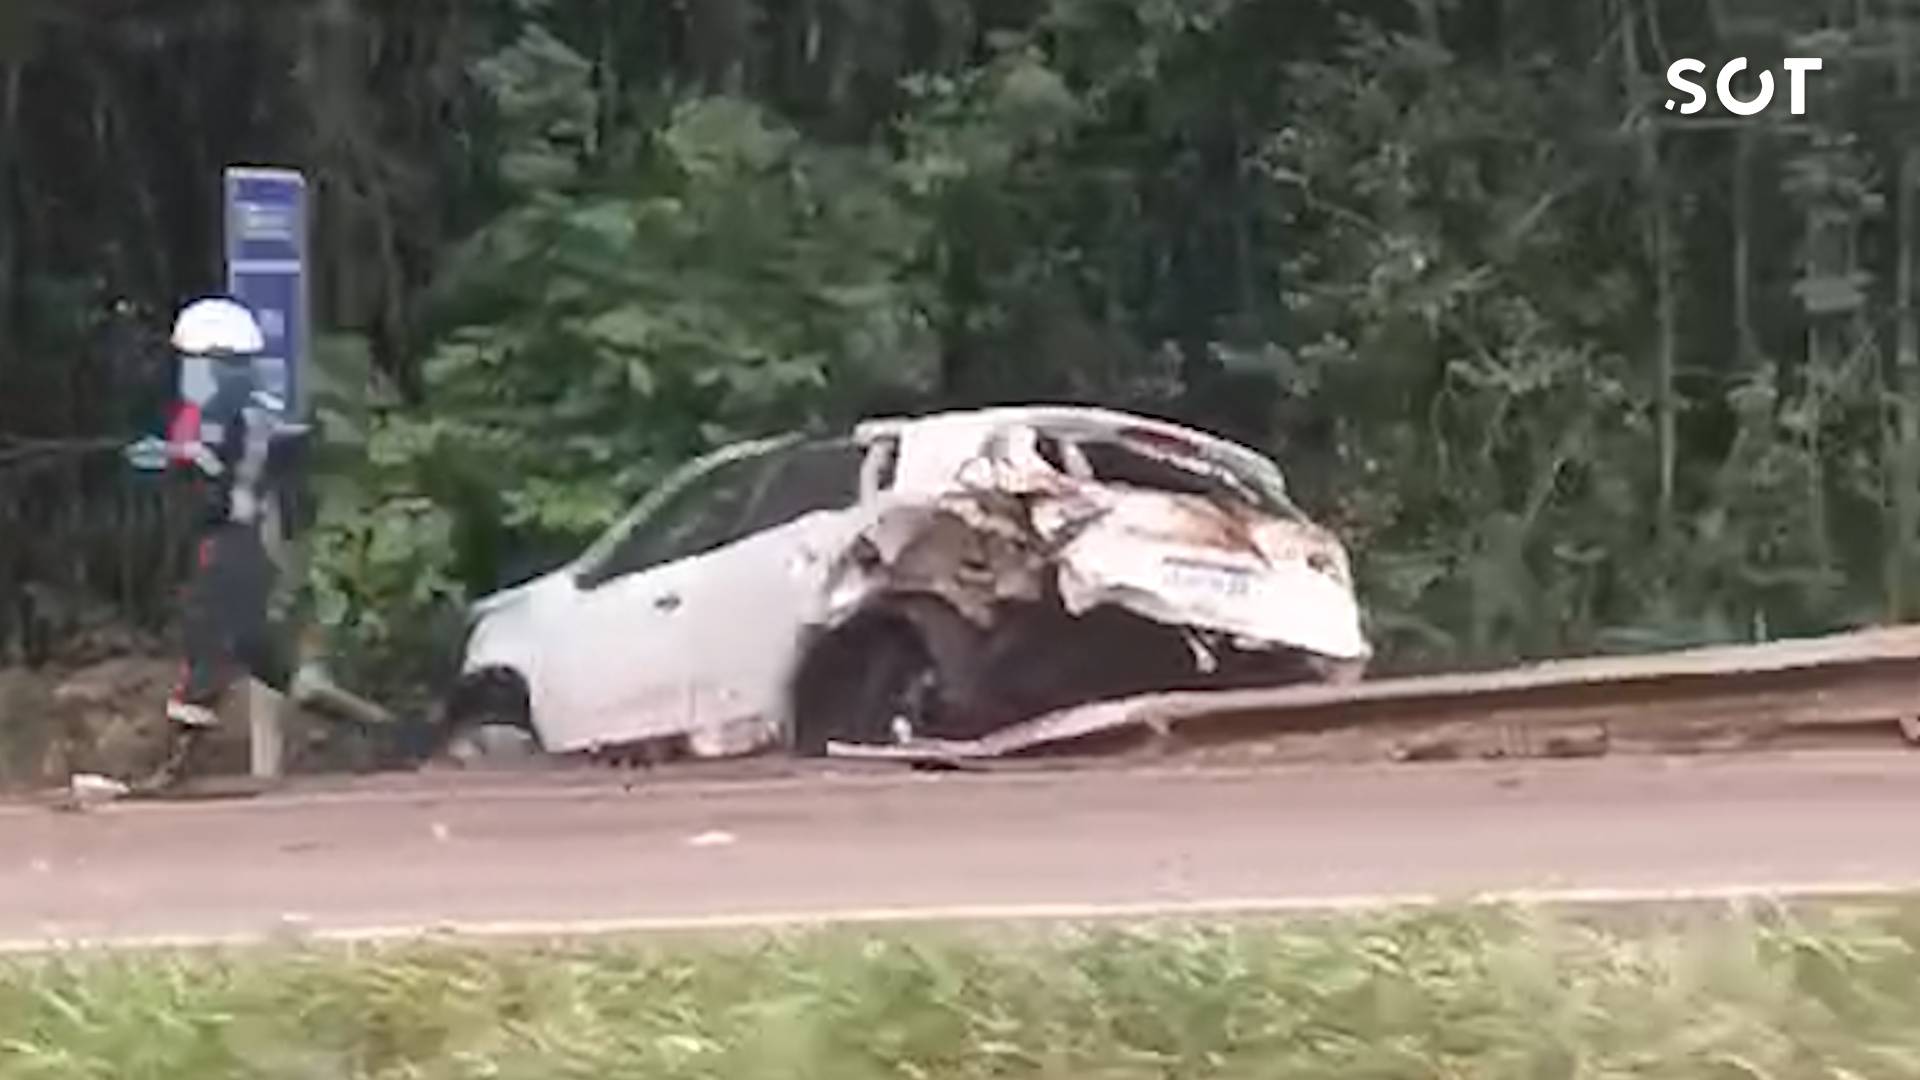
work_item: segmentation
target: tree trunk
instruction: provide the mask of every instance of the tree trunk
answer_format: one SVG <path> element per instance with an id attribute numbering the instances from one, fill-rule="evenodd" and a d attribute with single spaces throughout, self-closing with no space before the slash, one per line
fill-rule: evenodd
<path id="1" fill-rule="evenodd" d="M 1736 150 L 1733 166 L 1733 244 L 1732 267 L 1736 336 L 1739 366 L 1743 373 L 1751 373 L 1761 361 L 1758 333 L 1754 324 L 1752 286 L 1752 176 L 1754 153 L 1754 137 L 1750 129 L 1744 128 L 1736 134 Z"/>
<path id="2" fill-rule="evenodd" d="M 601 47 L 595 68 L 596 91 L 594 144 L 591 151 L 596 159 L 613 141 L 620 118 L 619 105 L 622 94 L 619 49 L 622 39 L 619 12 L 624 9 L 613 0 L 602 0 L 599 13 Z"/>
<path id="3" fill-rule="evenodd" d="M 1631 0 L 1622 7 L 1620 41 L 1628 90 L 1627 107 L 1637 130 L 1639 176 L 1646 202 L 1645 243 L 1654 271 L 1656 314 L 1656 430 L 1658 462 L 1656 528 L 1663 550 L 1673 540 L 1677 426 L 1676 418 L 1675 381 L 1678 336 L 1672 227 L 1661 162 L 1657 127 L 1643 114 L 1639 88 L 1647 82 L 1638 44 L 1638 21 Z M 1650 27 L 1652 18 L 1649 12 L 1645 17 Z"/>
<path id="4" fill-rule="evenodd" d="M 747 72 L 753 20 L 752 0 L 702 0 L 689 6 L 689 40 L 696 70 L 700 73 L 703 85 L 709 92 L 737 96 L 747 91 Z"/>
<path id="5" fill-rule="evenodd" d="M 1889 561 L 1893 574 L 1889 583 L 1892 618 L 1902 620 L 1911 615 L 1911 550 L 1920 521 L 1920 331 L 1913 306 L 1914 268 L 1915 183 L 1920 180 L 1920 156 L 1909 142 L 1898 149 L 1896 208 L 1897 261 L 1895 279 L 1897 406 L 1900 419 L 1894 492 L 1895 534 Z M 1896 92 L 1905 116 L 1911 109 L 1912 67 L 1907 17 L 1903 14 L 1895 17 L 1896 53 Z"/>
<path id="6" fill-rule="evenodd" d="M 22 67 L 18 60 L 9 60 L 0 71 L 0 365 L 5 363 L 14 338 L 13 314 L 16 300 L 18 264 L 16 182 L 17 166 L 15 149 L 20 143 L 19 135 L 22 92 Z"/>

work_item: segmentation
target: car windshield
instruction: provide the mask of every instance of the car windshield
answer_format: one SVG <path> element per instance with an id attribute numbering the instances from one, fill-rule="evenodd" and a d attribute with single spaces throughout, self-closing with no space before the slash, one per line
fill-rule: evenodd
<path id="1" fill-rule="evenodd" d="M 575 572 L 586 571 L 602 564 L 634 531 L 658 513 L 664 504 L 677 498 L 690 487 L 703 483 L 716 470 L 741 459 L 762 456 L 790 443 L 791 438 L 778 438 L 731 446 L 684 465 L 639 499 L 631 509 L 603 532 L 571 565 Z"/>
<path id="2" fill-rule="evenodd" d="M 574 560 L 572 566 L 577 570 L 584 570 L 601 564 L 639 524 L 651 516 L 660 504 L 684 487 L 693 478 L 685 471 L 670 477 L 645 495 L 624 515 L 608 528 Z"/>

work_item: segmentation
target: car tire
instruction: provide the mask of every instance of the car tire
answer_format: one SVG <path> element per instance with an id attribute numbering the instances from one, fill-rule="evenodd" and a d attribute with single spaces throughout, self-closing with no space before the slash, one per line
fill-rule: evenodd
<path id="1" fill-rule="evenodd" d="M 466 769 L 495 767 L 531 761 L 540 755 L 539 747 L 532 734 L 523 724 L 482 723 L 463 726 L 456 730 L 448 741 L 443 753 L 447 761 L 457 767 Z"/>
<path id="2" fill-rule="evenodd" d="M 440 739 L 434 757 L 461 768 L 498 760 L 522 760 L 540 753 L 538 736 L 532 722 L 528 688 L 518 673 L 507 669 L 488 669 L 464 677 L 448 697 Z"/>
<path id="3" fill-rule="evenodd" d="M 803 756 L 825 756 L 829 743 L 895 744 L 905 737 L 952 737 L 951 720 L 985 707 L 978 671 L 982 635 L 939 601 L 915 601 L 897 603 L 862 617 L 828 636 L 812 649 L 794 694 L 793 750 Z"/>
<path id="4" fill-rule="evenodd" d="M 1313 665 L 1317 680 L 1324 685 L 1340 687 L 1356 686 L 1365 680 L 1368 667 L 1367 660 L 1326 660 L 1322 659 Z"/>

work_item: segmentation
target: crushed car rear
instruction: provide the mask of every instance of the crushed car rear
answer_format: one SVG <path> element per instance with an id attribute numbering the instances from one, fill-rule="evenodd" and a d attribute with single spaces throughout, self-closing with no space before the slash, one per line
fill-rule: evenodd
<path id="1" fill-rule="evenodd" d="M 1357 679 L 1371 656 L 1344 546 L 1290 503 L 1277 467 L 1245 448 L 1177 427 L 1094 410 L 1008 410 L 996 418 L 934 422 L 906 438 L 906 463 L 924 481 L 894 494 L 835 567 L 823 608 L 826 627 L 854 626 L 865 650 L 896 647 L 870 628 L 873 614 L 907 603 L 912 617 L 894 622 L 898 634 L 921 639 L 925 671 L 912 677 L 945 689 L 890 703 L 828 695 L 816 712 L 850 714 L 860 735 L 885 741 L 903 729 L 934 738 L 969 738 L 1054 708 L 1148 691 Z M 864 716 L 877 707 L 903 715 Z"/>

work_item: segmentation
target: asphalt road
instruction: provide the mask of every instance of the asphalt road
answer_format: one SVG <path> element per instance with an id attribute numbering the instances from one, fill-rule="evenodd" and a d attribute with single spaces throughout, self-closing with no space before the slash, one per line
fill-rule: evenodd
<path id="1" fill-rule="evenodd" d="M 1920 754 L 1883 753 L 1248 771 L 1145 770 L 1002 776 L 908 775 L 634 784 L 611 775 L 472 779 L 426 787 L 293 793 L 233 802 L 121 804 L 86 813 L 56 813 L 39 806 L 0 805 L 0 943 L 15 947 L 52 940 L 248 936 L 290 929 L 349 936 L 454 924 L 472 930 L 598 929 L 774 920 L 1261 909 L 1372 899 L 1452 899 L 1491 893 L 1645 894 L 1920 886 Z"/>

